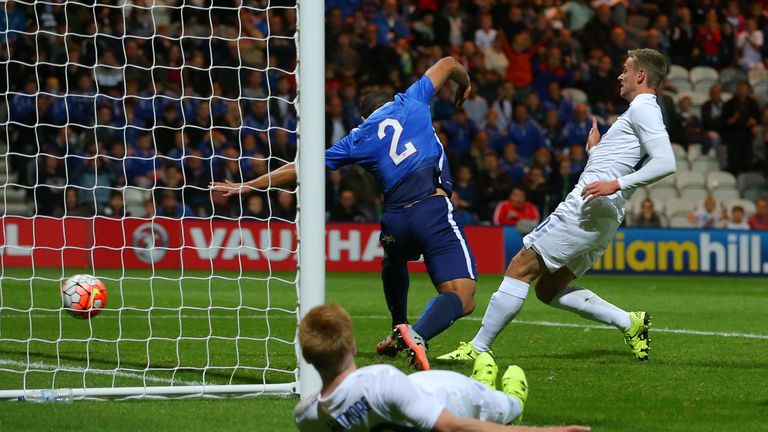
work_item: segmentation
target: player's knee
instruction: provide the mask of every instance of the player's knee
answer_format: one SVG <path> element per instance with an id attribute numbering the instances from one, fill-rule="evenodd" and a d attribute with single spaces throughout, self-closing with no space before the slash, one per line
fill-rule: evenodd
<path id="1" fill-rule="evenodd" d="M 552 288 L 552 287 L 545 283 L 541 283 L 541 281 L 538 282 L 535 288 L 536 296 L 540 301 L 546 304 L 550 304 L 557 294 L 557 290 Z"/>
<path id="2" fill-rule="evenodd" d="M 476 304 L 473 297 L 471 297 L 467 299 L 462 299 L 462 303 L 463 313 L 464 316 L 471 314 L 474 310 L 476 306 Z"/>

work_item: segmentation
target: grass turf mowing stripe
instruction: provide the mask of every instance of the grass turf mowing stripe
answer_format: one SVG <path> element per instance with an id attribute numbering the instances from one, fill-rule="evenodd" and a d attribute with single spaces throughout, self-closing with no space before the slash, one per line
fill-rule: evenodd
<path id="1" fill-rule="evenodd" d="M 768 340 L 768 335 L 751 333 L 706 331 L 689 329 L 659 328 L 653 326 L 651 332 L 669 333 L 691 335 L 725 337 Z M 511 324 L 552 327 L 606 330 L 617 330 L 612 326 L 543 321 L 513 320 Z M 225 316 L 209 315 L 204 316 L 171 314 L 165 315 L 153 314 L 151 319 L 231 319 L 231 316 Z M 246 318 L 294 319 L 296 319 L 296 316 L 283 315 L 255 315 L 249 316 Z M 383 315 L 351 315 L 354 319 L 373 320 L 383 320 L 390 318 Z M 30 316 L 26 314 L 2 314 L 3 317 L 12 318 L 20 318 Z M 463 317 L 462 320 L 473 321 L 481 321 L 482 317 Z M 35 314 L 36 317 L 58 317 L 58 314 Z M 121 319 L 139 319 L 146 320 L 146 317 L 132 316 L 125 316 Z M 119 317 L 113 315 L 101 317 L 98 319 L 114 319 Z"/>

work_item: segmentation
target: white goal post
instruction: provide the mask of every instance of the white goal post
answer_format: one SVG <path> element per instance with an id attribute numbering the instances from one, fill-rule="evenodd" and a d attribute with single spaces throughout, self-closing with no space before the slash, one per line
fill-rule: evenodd
<path id="1" fill-rule="evenodd" d="M 18 0 L 0 5 L 0 79 L 5 95 L 0 97 L 0 252 L 0 400 L 20 400 L 63 388 L 76 399 L 255 396 L 264 394 L 309 396 L 321 388 L 319 374 L 303 360 L 297 335 L 298 321 L 314 306 L 325 303 L 325 179 L 324 146 L 325 125 L 324 2 L 320 0 L 124 0 L 104 3 L 75 0 Z M 250 177 L 293 160 L 297 163 L 298 181 L 295 190 L 270 189 L 256 194 L 262 199 L 222 200 L 207 192 L 207 182 Z M 109 296 L 104 311 L 91 319 L 75 319 L 61 307 L 60 282 L 77 273 L 93 274 L 104 282 Z M 130 53 L 138 45 L 141 61 L 132 64 Z M 285 54 L 293 49 L 297 56 L 286 64 Z"/>

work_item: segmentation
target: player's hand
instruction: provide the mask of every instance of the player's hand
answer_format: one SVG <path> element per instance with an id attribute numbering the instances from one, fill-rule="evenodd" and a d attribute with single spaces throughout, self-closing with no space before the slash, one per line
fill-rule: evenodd
<path id="1" fill-rule="evenodd" d="M 611 180 L 609 181 L 599 181 L 588 184 L 582 191 L 582 196 L 588 201 L 601 196 L 605 196 L 613 194 L 621 189 L 617 180 Z"/>
<path id="2" fill-rule="evenodd" d="M 472 89 L 471 84 L 464 88 L 460 86 L 457 88 L 455 96 L 455 106 L 457 110 L 462 108 L 464 101 L 469 98 L 470 93 Z"/>
<path id="3" fill-rule="evenodd" d="M 597 146 L 600 140 L 601 136 L 597 126 L 597 119 L 593 116 L 592 122 L 592 126 L 588 134 L 586 149 L 588 153 L 593 147 Z"/>
<path id="4" fill-rule="evenodd" d="M 234 183 L 228 180 L 224 182 L 213 182 L 209 183 L 209 188 L 213 191 L 218 192 L 222 192 L 224 197 L 228 197 L 237 194 L 242 194 L 248 190 L 244 183 Z"/>

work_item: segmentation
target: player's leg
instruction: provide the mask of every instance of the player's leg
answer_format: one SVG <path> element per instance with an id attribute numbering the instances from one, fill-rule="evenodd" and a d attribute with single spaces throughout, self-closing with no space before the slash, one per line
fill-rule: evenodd
<path id="1" fill-rule="evenodd" d="M 434 370 L 426 372 L 420 372 L 409 375 L 410 380 L 424 391 L 444 403 L 447 410 L 458 417 L 473 418 L 500 424 L 510 424 L 521 416 L 523 409 L 523 403 L 516 395 L 494 390 L 485 385 L 481 385 L 476 381 L 468 377 L 452 371 Z"/>
<path id="2" fill-rule="evenodd" d="M 407 305 L 409 285 L 409 275 L 406 260 L 400 258 L 385 256 L 382 262 L 382 280 L 385 297 L 388 309 L 391 315 L 393 329 L 398 324 L 407 323 Z"/>
<path id="3" fill-rule="evenodd" d="M 498 335 L 514 318 L 521 310 L 527 297 L 531 281 L 540 275 L 546 268 L 543 264 L 539 255 L 533 249 L 523 249 L 511 260 L 504 277 L 497 291 L 492 295 L 482 320 L 480 329 L 471 342 L 472 347 L 478 352 L 489 351 L 492 344 Z"/>
<path id="4" fill-rule="evenodd" d="M 634 356 L 641 360 L 647 360 L 650 343 L 648 336 L 648 330 L 651 324 L 651 316 L 646 312 L 628 312 L 608 302 L 590 290 L 570 283 L 586 272 L 602 254 L 604 248 L 600 247 L 595 250 L 575 258 L 566 266 L 555 272 L 543 275 L 536 283 L 536 295 L 541 301 L 554 307 L 576 313 L 585 318 L 615 327 L 621 331 Z"/>
<path id="5" fill-rule="evenodd" d="M 421 316 L 413 326 L 414 330 L 426 340 L 430 339 L 446 329 L 456 320 L 472 312 L 475 306 L 474 297 L 476 286 L 475 280 L 467 278 L 461 278 L 440 283 L 437 287 L 439 294 L 431 299 L 427 304 Z"/>
<path id="6" fill-rule="evenodd" d="M 605 324 L 612 325 L 623 331 L 630 327 L 630 314 L 606 301 L 590 290 L 570 284 L 576 277 L 569 268 L 564 267 L 555 272 L 542 275 L 538 280 L 535 287 L 537 298 L 546 304 L 561 309 L 576 313 L 585 318 Z"/>

